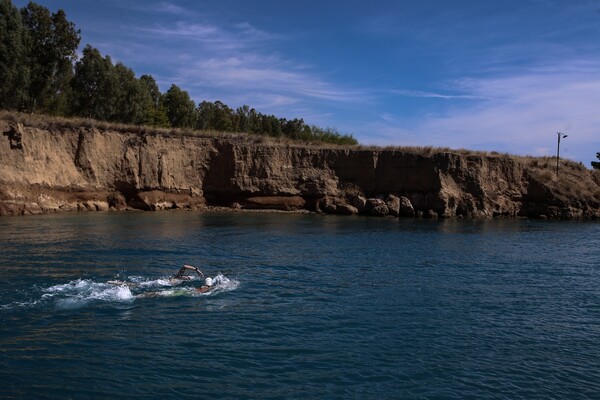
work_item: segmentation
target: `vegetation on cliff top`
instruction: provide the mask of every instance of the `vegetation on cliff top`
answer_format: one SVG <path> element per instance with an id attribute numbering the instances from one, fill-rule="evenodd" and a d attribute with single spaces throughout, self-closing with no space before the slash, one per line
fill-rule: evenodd
<path id="1" fill-rule="evenodd" d="M 246 105 L 233 109 L 219 101 L 203 101 L 196 105 L 187 92 L 173 84 L 167 92 L 161 93 L 154 78 L 148 74 L 137 78 L 132 70 L 120 62 L 114 65 L 109 55 L 102 56 L 98 50 L 88 44 L 83 50 L 81 59 L 77 59 L 77 52 L 80 42 L 80 32 L 72 22 L 68 21 L 63 10 L 52 13 L 46 8 L 32 2 L 20 10 L 14 6 L 10 0 L 0 0 L 0 108 L 56 116 L 73 116 L 118 123 L 168 128 L 177 128 L 224 132 L 238 132 L 310 142 L 355 145 L 358 141 L 351 135 L 341 134 L 333 128 L 323 128 L 306 124 L 302 118 L 287 119 L 261 113 Z"/>
<path id="2" fill-rule="evenodd" d="M 600 162 L 592 161 L 591 164 L 594 169 L 599 170 L 600 170 Z M 596 156 L 600 161 L 600 152 L 598 152 L 597 154 L 596 152 Z"/>

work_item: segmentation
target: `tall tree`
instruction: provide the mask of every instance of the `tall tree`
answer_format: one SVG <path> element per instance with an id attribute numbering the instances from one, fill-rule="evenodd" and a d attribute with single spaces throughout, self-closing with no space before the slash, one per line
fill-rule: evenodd
<path id="1" fill-rule="evenodd" d="M 299 139 L 304 130 L 305 125 L 303 119 L 298 119 L 296 118 L 292 120 L 280 119 L 281 129 L 283 134 L 287 137 L 294 139 Z"/>
<path id="2" fill-rule="evenodd" d="M 145 111 L 144 123 L 147 125 L 169 127 L 169 121 L 166 112 L 166 108 L 162 102 L 162 95 L 158 86 L 154 78 L 150 75 L 142 75 L 139 79 L 141 85 L 144 91 L 148 94 L 150 101 Z"/>
<path id="3" fill-rule="evenodd" d="M 256 134 L 258 134 L 262 132 L 261 114 L 256 112 L 257 111 L 253 108 L 249 110 L 248 117 L 248 127 L 246 131 L 246 132 Z"/>
<path id="4" fill-rule="evenodd" d="M 592 161 L 591 164 L 594 169 L 596 169 L 600 170 L 600 162 Z M 597 154 L 596 152 L 596 156 L 600 161 L 600 152 L 598 152 Z"/>
<path id="5" fill-rule="evenodd" d="M 241 132 L 249 132 L 249 123 L 250 109 L 248 105 L 243 105 L 242 107 L 238 107 L 236 110 L 238 130 Z"/>
<path id="6" fill-rule="evenodd" d="M 181 90 L 177 85 L 173 84 L 169 90 L 164 94 L 163 101 L 167 111 L 167 116 L 172 127 L 189 128 L 195 126 L 195 103 L 190 97 L 187 91 Z"/>
<path id="7" fill-rule="evenodd" d="M 28 33 L 27 37 L 28 61 L 31 71 L 31 79 L 28 91 L 31 111 L 35 111 L 39 106 L 43 111 L 54 112 L 52 108 L 56 106 L 56 98 L 62 94 L 68 86 L 68 82 L 72 74 L 72 64 L 76 57 L 76 51 L 80 41 L 80 31 L 76 29 L 74 24 L 67 20 L 65 12 L 61 10 L 51 14 L 47 8 L 31 2 L 21 11 L 23 21 Z"/>
<path id="8" fill-rule="evenodd" d="M 152 101 L 151 97 L 142 83 L 135 76 L 132 70 L 121 63 L 117 63 L 113 70 L 113 76 L 115 83 L 114 101 L 115 105 L 115 114 L 109 118 L 115 121 L 132 124 L 143 124 L 146 116 L 146 112 Z"/>
<path id="9" fill-rule="evenodd" d="M 0 107 L 10 109 L 20 109 L 25 105 L 27 96 L 26 91 L 30 74 L 26 57 L 26 33 L 19 10 L 13 5 L 10 0 L 0 0 Z"/>
<path id="10" fill-rule="evenodd" d="M 109 56 L 103 58 L 98 50 L 88 44 L 83 51 L 83 57 L 75 64 L 75 74 L 72 81 L 73 95 L 73 113 L 77 115 L 103 120 L 111 120 L 115 112 L 115 99 L 116 85 L 113 73 L 113 67 L 112 62 Z"/>
<path id="11" fill-rule="evenodd" d="M 215 129 L 215 107 L 214 103 L 207 101 L 202 101 L 198 106 L 196 110 L 197 121 L 196 122 L 196 128 L 202 130 L 211 130 Z"/>
<path id="12" fill-rule="evenodd" d="M 233 113 L 231 109 L 221 101 L 217 100 L 214 104 L 215 108 L 214 125 L 214 129 L 218 131 L 233 131 L 233 124 L 232 117 Z"/>
<path id="13" fill-rule="evenodd" d="M 265 135 L 279 137 L 282 133 L 281 128 L 281 124 L 278 118 L 273 115 L 262 115 L 261 113 L 262 129 L 260 133 Z"/>
<path id="14" fill-rule="evenodd" d="M 161 102 L 161 93 L 159 88 L 154 78 L 150 75 L 144 74 L 139 79 L 143 85 L 146 91 L 149 95 L 151 100 L 151 104 L 155 107 L 159 106 Z"/>

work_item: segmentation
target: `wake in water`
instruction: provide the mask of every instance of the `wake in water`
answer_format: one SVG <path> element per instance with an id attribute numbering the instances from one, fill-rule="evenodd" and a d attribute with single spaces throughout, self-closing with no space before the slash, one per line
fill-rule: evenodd
<path id="1" fill-rule="evenodd" d="M 131 301 L 135 298 L 129 288 L 125 286 L 116 286 L 104 283 L 97 283 L 90 280 L 82 280 L 80 279 L 66 284 L 56 285 L 46 289 L 41 298 L 50 301 L 55 299 L 55 304 L 60 308 L 65 309 L 82 307 L 92 301 L 111 302 L 124 302 Z"/>
<path id="2" fill-rule="evenodd" d="M 185 281 L 162 278 L 151 280 L 146 280 L 141 277 L 130 277 L 125 280 L 116 281 L 98 282 L 88 279 L 79 279 L 63 284 L 56 285 L 46 288 L 35 288 L 36 291 L 40 291 L 39 297 L 29 301 L 17 301 L 4 305 L 0 305 L 0 310 L 8 310 L 17 308 L 32 307 L 53 304 L 60 309 L 71 309 L 83 307 L 90 303 L 129 303 L 143 298 L 185 296 L 191 297 L 210 296 L 222 292 L 234 291 L 239 285 L 239 281 L 228 278 L 221 273 L 214 277 L 212 286 L 207 290 L 200 292 L 197 287 L 200 280 L 191 280 Z"/>

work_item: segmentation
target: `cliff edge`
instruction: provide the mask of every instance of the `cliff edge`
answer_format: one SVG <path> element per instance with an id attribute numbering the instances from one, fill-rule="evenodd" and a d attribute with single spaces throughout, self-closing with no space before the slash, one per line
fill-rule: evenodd
<path id="1" fill-rule="evenodd" d="M 310 210 L 328 213 L 407 216 L 488 218 L 502 216 L 572 219 L 600 219 L 600 178 L 597 173 L 573 162 L 562 160 L 559 180 L 555 177 L 551 164 L 556 160 L 430 151 L 422 154 L 411 151 L 251 143 L 247 140 L 177 135 L 165 135 L 101 130 L 92 127 L 38 128 L 0 119 L 0 215 L 31 214 L 60 211 L 126 209 L 158 210 L 163 209 L 201 209 L 207 206 L 221 206 L 244 209 Z"/>

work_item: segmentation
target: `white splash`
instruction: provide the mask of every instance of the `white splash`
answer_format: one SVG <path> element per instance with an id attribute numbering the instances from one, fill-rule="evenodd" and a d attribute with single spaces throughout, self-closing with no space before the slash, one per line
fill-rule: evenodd
<path id="1" fill-rule="evenodd" d="M 238 288 L 240 284 L 240 282 L 234 279 L 229 278 L 220 273 L 212 278 L 212 286 L 210 290 L 202 293 L 197 291 L 193 294 L 195 295 L 206 296 L 213 295 L 220 292 L 227 292 L 232 291 Z"/>
<path id="2" fill-rule="evenodd" d="M 98 283 L 91 280 L 85 280 L 79 279 L 68 283 L 52 286 L 46 289 L 44 294 L 42 295 L 42 299 L 51 300 L 56 300 L 56 305 L 60 308 L 76 308 L 81 307 L 92 301 L 117 302 L 132 301 L 134 297 L 129 287 L 125 285 L 115 285 L 104 283 Z"/>
<path id="3" fill-rule="evenodd" d="M 140 277 L 129 277 L 122 281 L 95 282 L 89 279 L 78 279 L 62 284 L 54 285 L 47 288 L 39 288 L 35 291 L 41 290 L 41 296 L 30 301 L 20 302 L 14 302 L 0 306 L 0 310 L 8 310 L 18 308 L 25 308 L 48 304 L 53 304 L 60 309 L 74 309 L 83 307 L 92 302 L 120 303 L 133 301 L 138 298 L 186 296 L 190 297 L 209 296 L 222 292 L 228 292 L 236 289 L 241 285 L 239 281 L 227 277 L 220 273 L 212 278 L 213 284 L 208 291 L 200 291 L 201 286 L 204 281 L 199 279 L 183 280 L 175 280 L 171 278 L 161 278 L 150 280 Z"/>

